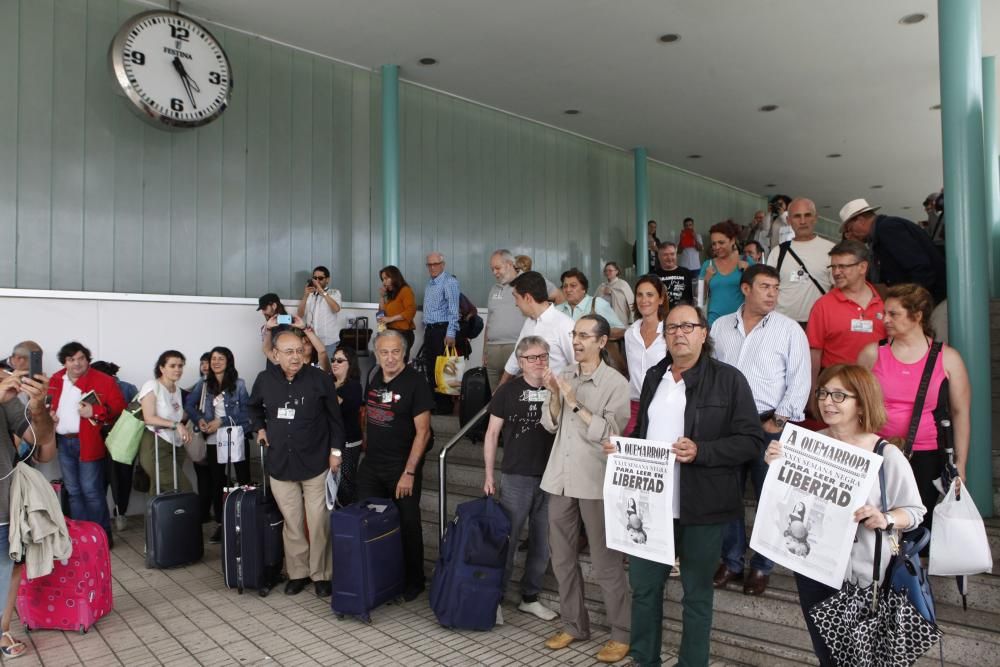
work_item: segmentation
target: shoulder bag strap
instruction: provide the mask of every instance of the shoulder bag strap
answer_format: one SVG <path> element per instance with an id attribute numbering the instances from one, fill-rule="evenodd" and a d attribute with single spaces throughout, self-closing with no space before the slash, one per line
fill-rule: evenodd
<path id="1" fill-rule="evenodd" d="M 825 295 L 826 291 L 811 274 L 806 266 L 797 254 L 791 247 L 791 242 L 789 241 L 782 244 L 782 248 L 787 244 L 788 253 L 794 258 L 819 291 L 821 295 Z"/>
<path id="2" fill-rule="evenodd" d="M 790 247 L 790 241 L 787 241 L 779 244 L 779 253 L 778 258 L 776 264 L 776 270 L 780 273 L 783 262 L 786 255 Z"/>
<path id="3" fill-rule="evenodd" d="M 925 364 L 915 399 L 909 427 L 903 450 L 908 460 L 912 455 L 912 449 L 918 428 L 930 381 L 936 361 L 943 344 L 939 342 L 933 342 L 930 347 L 927 360 Z"/>
<path id="4" fill-rule="evenodd" d="M 596 296 L 592 298 L 591 306 L 590 310 L 590 314 L 595 314 L 596 312 L 596 308 L 597 298 Z"/>

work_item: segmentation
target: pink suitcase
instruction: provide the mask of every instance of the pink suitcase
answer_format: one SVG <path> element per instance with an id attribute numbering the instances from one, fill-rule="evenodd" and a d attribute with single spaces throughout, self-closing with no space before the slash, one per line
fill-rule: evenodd
<path id="1" fill-rule="evenodd" d="M 110 555 L 107 537 L 103 529 L 96 523 L 66 519 L 68 532 L 73 544 L 73 552 L 68 560 L 55 562 L 53 571 L 49 575 L 30 580 L 23 574 L 16 601 L 18 614 L 26 630 L 49 629 L 85 632 L 113 608 Z"/>

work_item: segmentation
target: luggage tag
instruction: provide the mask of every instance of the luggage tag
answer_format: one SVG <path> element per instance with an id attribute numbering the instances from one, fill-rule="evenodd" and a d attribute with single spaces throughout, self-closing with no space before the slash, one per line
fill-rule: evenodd
<path id="1" fill-rule="evenodd" d="M 282 419 L 293 420 L 296 412 L 294 408 L 289 408 L 287 401 L 283 407 L 279 407 L 277 411 L 277 418 Z"/>
<path id="2" fill-rule="evenodd" d="M 873 320 L 857 319 L 851 319 L 851 332 L 868 333 L 873 333 Z"/>

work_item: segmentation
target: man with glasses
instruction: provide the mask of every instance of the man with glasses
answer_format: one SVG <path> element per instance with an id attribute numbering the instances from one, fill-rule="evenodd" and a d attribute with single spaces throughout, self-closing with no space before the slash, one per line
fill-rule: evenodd
<path id="1" fill-rule="evenodd" d="M 516 540 L 527 521 L 529 526 L 529 536 L 525 570 L 520 582 L 522 599 L 518 609 L 548 622 L 558 616 L 538 600 L 549 559 L 548 517 L 548 498 L 540 487 L 553 442 L 553 436 L 541 426 L 542 409 L 547 402 L 549 392 L 544 386 L 544 376 L 548 369 L 549 345 L 542 337 L 528 336 L 518 342 L 514 351 L 522 374 L 498 388 L 490 403 L 490 418 L 484 445 L 485 472 L 484 491 L 489 496 L 497 492 L 494 470 L 499 438 L 502 430 L 504 451 L 499 501 L 511 520 L 511 534 Z M 509 548 L 503 584 L 504 591 L 511 577 L 516 549 Z M 501 608 L 497 608 L 497 624 L 503 624 Z"/>
<path id="2" fill-rule="evenodd" d="M 867 344 L 881 340 L 886 337 L 883 321 L 884 304 L 877 290 L 865 279 L 871 260 L 871 253 L 867 246 L 856 240 L 844 240 L 829 250 L 830 265 L 835 287 L 817 301 L 812 308 L 806 331 L 811 353 L 812 385 L 814 391 L 820 371 L 835 364 L 855 364 L 861 351 Z"/>
<path id="3" fill-rule="evenodd" d="M 762 457 L 765 442 L 754 398 L 746 379 L 736 368 L 712 358 L 712 342 L 704 313 L 686 303 L 670 310 L 664 326 L 668 355 L 647 373 L 641 396 L 637 427 L 632 436 L 670 443 L 676 455 L 673 482 L 674 545 L 681 562 L 683 632 L 680 645 L 680 665 L 708 665 L 713 606 L 713 576 L 727 524 L 745 513 L 739 481 L 743 466 Z M 664 585 L 672 565 L 630 556 L 629 578 L 633 595 L 630 657 L 639 665 L 660 665 Z M 609 444 L 604 449 L 610 454 L 615 448 Z"/>
<path id="4" fill-rule="evenodd" d="M 459 309 L 460 291 L 458 279 L 446 271 L 446 263 L 444 254 L 435 251 L 428 254 L 426 258 L 426 265 L 430 278 L 424 292 L 422 321 L 425 327 L 423 342 L 423 352 L 428 383 L 432 387 L 436 385 L 434 377 L 436 358 L 443 354 L 446 347 L 454 347 L 459 327 Z M 452 414 L 452 401 L 450 396 L 435 393 L 438 414 Z"/>
<path id="5" fill-rule="evenodd" d="M 788 208 L 788 222 L 794 233 L 794 238 L 772 249 L 766 263 L 776 268 L 780 276 L 781 287 L 776 311 L 798 322 L 804 330 L 813 303 L 830 289 L 832 280 L 828 266 L 828 254 L 834 243 L 818 236 L 815 231 L 817 213 L 815 203 L 808 199 L 799 198 L 792 201 Z"/>
<path id="6" fill-rule="evenodd" d="M 574 325 L 573 319 L 561 312 L 551 303 L 546 280 L 539 272 L 528 271 L 519 275 L 511 281 L 515 305 L 526 318 L 518 336 L 518 340 L 531 336 L 538 336 L 545 340 L 549 347 L 548 366 L 552 373 L 560 373 L 574 358 L 571 337 Z M 512 353 L 505 365 L 500 381 L 501 385 L 520 372 L 520 366 L 516 355 Z"/>
<path id="7" fill-rule="evenodd" d="M 330 270 L 324 266 L 318 266 L 313 269 L 310 280 L 306 283 L 302 298 L 298 303 L 297 313 L 307 327 L 311 327 L 326 349 L 328 357 L 332 358 L 339 341 L 341 327 L 340 316 L 342 298 L 339 290 L 330 288 Z"/>
<path id="8" fill-rule="evenodd" d="M 601 445 L 613 435 L 620 435 L 630 416 L 628 381 L 605 362 L 605 347 L 609 342 L 611 327 L 602 315 L 585 314 L 577 320 L 571 335 L 575 363 L 560 373 L 547 370 L 543 378 L 550 395 L 541 415 L 542 428 L 556 435 L 540 487 L 549 494 L 549 538 L 553 571 L 558 583 L 563 629 L 545 642 L 547 648 L 561 651 L 577 640 L 587 641 L 590 637 L 589 613 L 584 603 L 583 579 L 578 557 L 578 541 L 582 524 L 588 534 L 593 575 L 602 591 L 611 635 L 596 656 L 600 662 L 614 663 L 624 658 L 628 651 L 631 601 L 621 553 L 607 548 L 604 519 L 603 487 L 606 464 Z"/>
<path id="9" fill-rule="evenodd" d="M 404 600 L 410 601 L 418 597 L 425 588 L 423 540 L 420 509 L 424 456 L 431 438 L 430 418 L 435 399 L 426 382 L 417 371 L 405 363 L 406 341 L 400 330 L 388 329 L 376 335 L 374 347 L 380 369 L 371 380 L 366 395 L 366 424 L 367 448 L 357 474 L 357 494 L 360 499 L 374 497 L 394 499 L 399 511 L 405 570 Z"/>
<path id="10" fill-rule="evenodd" d="M 743 305 L 734 313 L 719 317 L 711 327 L 711 336 L 715 344 L 714 358 L 740 370 L 749 383 L 767 442 L 778 439 L 787 421 L 802 421 L 810 390 L 809 345 L 802 328 L 792 319 L 776 311 L 780 298 L 780 282 L 778 270 L 769 265 L 753 265 L 741 275 L 740 286 L 744 299 Z M 723 536 L 722 562 L 714 574 L 713 582 L 716 588 L 723 588 L 731 581 L 744 580 L 744 557 L 748 546 L 744 516 L 728 523 Z M 750 573 L 742 585 L 745 595 L 761 595 L 766 588 L 775 563 L 756 553 L 750 561 Z M 762 456 L 748 464 L 755 495 L 759 499 L 768 468 Z M 794 225 L 796 207 L 793 201 L 791 217 Z M 740 480 L 745 482 L 745 468 Z"/>
<path id="11" fill-rule="evenodd" d="M 248 404 L 249 417 L 258 442 L 267 447 L 266 468 L 274 498 L 284 518 L 283 539 L 288 580 L 285 591 L 289 596 L 301 592 L 311 580 L 319 597 L 328 597 L 331 593 L 331 549 L 329 537 L 329 513 L 326 506 L 326 473 L 340 468 L 344 444 L 344 429 L 335 386 L 330 374 L 308 364 L 301 337 L 292 331 L 284 331 L 276 335 L 272 355 L 276 363 L 260 373 L 255 380 Z M 310 536 L 306 536 L 306 521 Z"/>

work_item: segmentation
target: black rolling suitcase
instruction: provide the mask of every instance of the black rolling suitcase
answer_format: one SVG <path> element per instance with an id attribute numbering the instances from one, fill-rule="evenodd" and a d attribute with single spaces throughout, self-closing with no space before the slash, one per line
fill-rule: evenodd
<path id="1" fill-rule="evenodd" d="M 464 426 L 468 422 L 484 407 L 489 404 L 491 397 L 491 390 L 485 366 L 467 369 L 462 378 L 459 411 L 460 426 Z M 473 428 L 468 431 L 466 437 L 475 442 L 484 440 L 489 418 L 484 418 Z"/>
<path id="2" fill-rule="evenodd" d="M 204 550 L 200 511 L 200 501 L 196 492 L 179 492 L 176 448 L 170 443 L 173 455 L 174 490 L 161 493 L 158 451 L 159 436 L 154 434 L 155 481 L 157 495 L 148 500 L 145 521 L 146 555 L 146 567 L 161 569 L 191 564 L 202 559 Z"/>
<path id="3" fill-rule="evenodd" d="M 273 498 L 268 496 L 266 471 L 264 467 L 265 454 L 263 445 L 261 451 L 262 483 L 260 487 L 246 486 L 231 489 L 224 502 L 222 555 L 223 571 L 227 588 L 236 588 L 241 595 L 245 589 L 257 589 L 262 596 L 266 596 L 274 585 L 280 582 L 283 559 L 283 517 Z"/>

